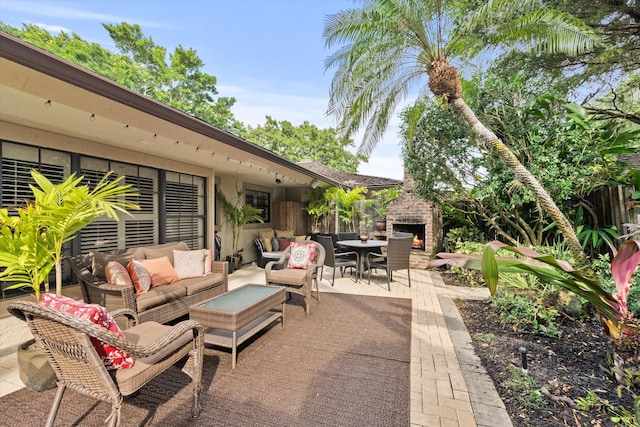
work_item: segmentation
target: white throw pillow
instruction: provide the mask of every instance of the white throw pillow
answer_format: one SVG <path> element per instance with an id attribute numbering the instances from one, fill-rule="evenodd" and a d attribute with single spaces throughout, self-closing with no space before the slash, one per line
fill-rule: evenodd
<path id="1" fill-rule="evenodd" d="M 205 262 L 206 250 L 199 250 L 183 251 L 173 250 L 174 268 L 179 278 L 182 279 L 194 277 L 200 277 L 205 275 Z"/>

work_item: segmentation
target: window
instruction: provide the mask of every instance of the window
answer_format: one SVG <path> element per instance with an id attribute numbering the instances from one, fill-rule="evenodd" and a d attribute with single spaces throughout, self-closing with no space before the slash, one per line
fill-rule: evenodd
<path id="1" fill-rule="evenodd" d="M 270 207 L 270 193 L 262 191 L 246 189 L 245 192 L 245 204 L 252 206 L 256 208 L 262 209 L 262 213 L 260 215 L 265 223 L 270 223 L 270 216 L 271 212 Z M 257 221 L 253 222 L 257 224 Z"/>
<path id="2" fill-rule="evenodd" d="M 184 241 L 192 249 L 204 247 L 205 233 L 205 216 L 204 212 L 205 202 L 205 178 L 174 172 L 166 172 L 166 191 L 165 196 L 166 202 L 166 241 Z"/>
<path id="3" fill-rule="evenodd" d="M 119 214 L 119 221 L 104 217 L 94 221 L 80 232 L 80 237 L 71 244 L 65 244 L 64 255 L 72 255 L 72 250 L 87 253 L 92 250 L 107 251 L 171 241 L 184 241 L 191 249 L 200 249 L 205 247 L 207 215 L 206 208 L 206 178 L 189 174 L 173 172 L 60 151 L 0 140 L 1 179 L 0 198 L 3 207 L 22 206 L 33 196 L 29 184 L 34 183 L 29 172 L 34 168 L 55 183 L 61 182 L 74 171 L 84 178 L 83 183 L 92 188 L 111 170 L 114 179 L 124 176 L 123 183 L 132 185 L 138 195 L 130 198 L 130 201 L 140 206 L 140 210 L 130 211 L 131 215 Z M 70 283 L 71 273 L 67 263 L 62 263 L 64 283 Z M 53 272 L 50 281 L 55 280 Z"/>

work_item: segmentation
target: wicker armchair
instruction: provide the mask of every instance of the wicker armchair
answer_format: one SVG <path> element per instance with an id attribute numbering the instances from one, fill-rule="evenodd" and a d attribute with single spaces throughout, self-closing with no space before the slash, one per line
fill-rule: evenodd
<path id="1" fill-rule="evenodd" d="M 383 255 L 375 253 L 370 253 L 367 255 L 368 277 L 369 285 L 371 281 L 371 270 L 380 268 L 386 271 L 389 292 L 390 290 L 390 281 L 393 280 L 393 271 L 402 270 L 407 270 L 408 282 L 409 287 L 411 287 L 410 270 L 410 265 L 409 261 L 412 242 L 412 237 L 393 237 L 388 240 L 387 252 Z"/>
<path id="2" fill-rule="evenodd" d="M 304 241 L 305 244 L 315 245 L 316 249 L 314 259 L 307 269 L 300 269 L 286 268 L 291 248 L 290 246 L 285 250 L 278 261 L 272 261 L 266 264 L 265 269 L 266 285 L 285 286 L 288 291 L 304 296 L 305 312 L 308 316 L 309 306 L 308 300 L 312 297 L 313 284 L 315 281 L 316 291 L 316 296 L 319 303 L 319 293 L 318 270 L 324 264 L 325 256 L 325 250 L 321 245 L 314 241 Z"/>
<path id="3" fill-rule="evenodd" d="M 123 331 L 125 339 L 102 327 L 62 311 L 35 302 L 13 302 L 6 307 L 12 315 L 26 321 L 36 341 L 42 344 L 58 379 L 58 389 L 46 425 L 52 427 L 66 387 L 112 405 L 112 411 L 107 420 L 110 426 L 119 425 L 122 397 L 130 395 L 189 354 L 190 359 L 186 365 L 193 382 L 193 396 L 192 417 L 198 417 L 200 412 L 200 397 L 204 342 L 203 328 L 196 321 L 188 320 L 169 327 L 152 321 L 137 324 L 137 316 L 131 310 L 125 309 L 113 312 L 112 316 L 127 315 L 132 327 Z M 91 337 L 123 350 L 137 359 L 131 368 L 107 371 L 91 341 Z"/>

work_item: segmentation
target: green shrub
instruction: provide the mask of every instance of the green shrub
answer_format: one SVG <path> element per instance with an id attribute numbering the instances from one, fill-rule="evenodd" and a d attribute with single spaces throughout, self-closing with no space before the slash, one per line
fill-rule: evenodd
<path id="1" fill-rule="evenodd" d="M 518 331 L 552 337 L 560 337 L 562 333 L 560 329 L 556 326 L 556 320 L 560 315 L 558 311 L 554 308 L 546 306 L 541 300 L 524 297 L 508 293 L 503 293 L 496 296 L 492 304 L 499 311 L 502 323 L 513 327 Z"/>

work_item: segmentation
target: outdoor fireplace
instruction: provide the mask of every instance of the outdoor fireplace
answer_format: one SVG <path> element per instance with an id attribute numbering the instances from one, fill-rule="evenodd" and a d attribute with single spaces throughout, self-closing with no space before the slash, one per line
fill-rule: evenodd
<path id="1" fill-rule="evenodd" d="M 414 250 L 425 251 L 425 241 L 426 229 L 425 224 L 411 224 L 393 223 L 393 234 L 395 235 L 396 232 L 400 232 L 409 233 L 413 234 L 413 238 L 412 249 Z"/>
<path id="2" fill-rule="evenodd" d="M 429 260 L 437 250 L 437 243 L 440 239 L 441 215 L 439 209 L 432 203 L 422 199 L 415 194 L 413 180 L 405 169 L 404 186 L 404 194 L 389 205 L 387 211 L 386 238 L 392 237 L 397 232 L 413 233 L 414 243 L 410 258 L 410 264 L 412 268 L 426 268 Z"/>

